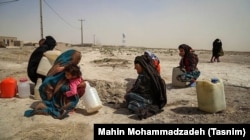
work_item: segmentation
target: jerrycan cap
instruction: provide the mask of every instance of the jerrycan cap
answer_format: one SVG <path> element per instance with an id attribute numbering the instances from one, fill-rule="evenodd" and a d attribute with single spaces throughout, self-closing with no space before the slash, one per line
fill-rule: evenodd
<path id="1" fill-rule="evenodd" d="M 21 82 L 25 82 L 29 80 L 26 78 L 20 78 L 19 81 Z"/>
<path id="2" fill-rule="evenodd" d="M 220 80 L 217 78 L 211 78 L 211 82 L 214 83 L 216 83 Z"/>

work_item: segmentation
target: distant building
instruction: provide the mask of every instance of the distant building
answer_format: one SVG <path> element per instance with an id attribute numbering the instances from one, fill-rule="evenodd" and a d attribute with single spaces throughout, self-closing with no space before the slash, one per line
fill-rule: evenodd
<path id="1" fill-rule="evenodd" d="M 22 47 L 23 46 L 23 42 L 18 40 L 17 41 L 17 37 L 10 37 L 4 36 L 0 36 L 0 47 L 15 46 L 16 46 Z"/>
<path id="2" fill-rule="evenodd" d="M 68 43 L 61 42 L 57 42 L 57 46 L 62 46 L 71 47 L 72 45 Z"/>

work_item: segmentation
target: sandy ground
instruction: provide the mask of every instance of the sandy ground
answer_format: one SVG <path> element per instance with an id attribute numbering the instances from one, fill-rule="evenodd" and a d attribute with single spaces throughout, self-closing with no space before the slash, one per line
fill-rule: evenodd
<path id="1" fill-rule="evenodd" d="M 10 140 L 21 139 L 25 140 L 28 139 L 62 139 L 89 140 L 93 139 L 93 124 L 100 123 L 179 123 L 201 124 L 212 123 L 218 124 L 229 123 L 245 123 L 250 124 L 250 106 L 249 102 L 250 98 L 250 52 L 226 52 L 222 58 L 220 63 L 210 63 L 211 51 L 199 50 L 196 51 L 200 59 L 198 66 L 201 72 L 201 77 L 197 80 L 209 79 L 215 77 L 223 79 L 226 102 L 226 109 L 220 112 L 214 113 L 208 113 L 198 109 L 197 96 L 196 87 L 180 88 L 176 88 L 172 86 L 172 69 L 177 66 L 180 59 L 177 49 L 126 48 L 102 48 L 98 47 L 88 48 L 83 48 L 75 47 L 74 49 L 81 51 L 83 55 L 80 65 L 85 79 L 89 81 L 91 85 L 97 89 L 100 98 L 102 102 L 103 106 L 98 112 L 91 114 L 87 114 L 82 99 L 78 105 L 76 111 L 67 118 L 60 120 L 55 119 L 50 116 L 38 115 L 28 118 L 23 116 L 25 110 L 28 110 L 33 103 L 38 101 L 31 97 L 22 99 L 17 96 L 12 98 L 0 98 L 0 139 L 6 139 Z M 168 102 L 161 113 L 146 119 L 140 120 L 135 116 L 130 114 L 127 109 L 121 108 L 119 104 L 123 101 L 123 97 L 126 91 L 133 83 L 137 75 L 133 63 L 135 56 L 143 54 L 144 50 L 149 50 L 155 53 L 161 59 L 161 76 L 165 79 L 167 87 L 167 94 Z M 26 71 L 28 58 L 35 47 L 27 47 L 23 48 L 0 48 L 0 80 L 10 76 L 19 79 L 23 77 L 27 77 Z M 56 46 L 58 50 L 64 51 L 71 48 Z"/>

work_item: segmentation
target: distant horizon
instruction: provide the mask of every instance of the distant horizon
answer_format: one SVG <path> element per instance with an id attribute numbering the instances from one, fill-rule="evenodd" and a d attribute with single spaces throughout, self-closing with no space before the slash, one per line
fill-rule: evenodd
<path id="1" fill-rule="evenodd" d="M 118 47 L 123 47 L 138 48 L 144 48 L 155 49 L 159 48 L 160 49 L 174 49 L 172 50 L 176 49 L 177 51 L 177 48 L 173 48 L 159 47 L 152 47 L 140 46 L 136 46 L 130 45 L 132 46 L 124 45 L 126 46 L 122 45 L 118 45 L 104 44 L 96 44 L 93 46 L 103 46 Z M 58 42 L 57 40 L 57 43 L 68 44 L 72 45 L 77 47 L 77 45 L 81 45 L 81 43 L 76 43 L 74 44 L 66 42 Z M 231 50 L 227 50 L 223 48 L 224 51 L 229 52 L 250 52 L 250 51 L 243 51 Z M 25 44 L 32 43 L 38 44 L 38 41 L 23 41 L 24 45 Z M 212 51 L 209 49 L 201 49 L 198 48 L 194 50 L 201 51 Z M 85 42 L 87 43 L 82 43 L 85 44 L 93 44 L 95 43 L 91 43 Z M 4 37 L 15 37 L 13 36 L 2 36 Z M 20 40 L 17 38 L 18 41 L 22 41 L 23 40 Z M 80 46 L 78 47 L 82 47 L 84 46 Z M 86 47 L 85 45 L 84 47 Z M 1 36 L 3 35 L 0 35 Z"/>
<path id="2" fill-rule="evenodd" d="M 163 47 L 165 48 L 159 47 L 153 47 L 137 46 L 128 46 L 118 45 L 102 44 L 95 44 L 94 47 L 97 46 L 113 47 L 122 47 L 137 48 L 142 48 L 155 49 L 159 48 L 160 49 L 166 49 L 177 50 L 177 48 L 169 48 Z M 58 42 L 57 40 L 57 43 L 68 44 L 72 45 L 74 47 L 88 47 L 86 46 L 79 46 L 77 45 L 81 45 L 81 43 L 71 44 L 73 43 L 62 42 Z M 250 51 L 245 51 L 229 50 L 225 50 L 224 48 L 222 49 L 226 52 L 246 52 L 246 53 L 250 52 Z M 38 42 L 36 41 L 23 41 L 24 44 L 33 43 L 38 44 Z M 194 49 L 197 51 L 211 51 L 213 50 L 205 49 Z M 94 44 L 92 43 L 82 43 L 85 44 Z M 27 44 L 27 47 L 36 47 L 34 46 L 28 46 Z M 14 37 L 12 36 L 3 36 L 6 37 Z M 23 40 L 18 40 L 18 37 L 17 39 L 18 41 L 22 41 Z M 6 46 L 9 47 L 13 47 L 11 46 Z M 13 46 L 16 47 L 20 47 L 18 46 Z"/>
<path id="3" fill-rule="evenodd" d="M 127 46 L 117 45 L 101 44 L 97 44 L 99 45 L 90 46 L 93 47 L 99 47 L 97 46 L 104 47 L 102 46 L 109 47 L 114 47 L 127 48 L 125 47 L 130 48 L 137 48 L 152 49 L 163 49 L 178 50 L 178 48 L 168 48 L 164 47 L 166 48 L 156 47 L 152 47 L 136 46 Z M 74 47 L 88 47 L 86 46 L 78 46 L 76 45 L 81 45 L 81 43 L 77 44 L 73 44 L 65 42 L 58 42 L 56 43 L 68 44 L 72 45 Z M 250 53 L 250 51 L 239 51 L 225 50 L 223 47 L 223 51 L 228 52 L 243 52 Z M 205 49 L 193 49 L 196 51 L 211 51 L 213 50 Z M 37 41 L 27 41 L 25 42 L 24 43 L 24 44 L 33 43 L 39 44 L 38 43 Z M 29 45 L 25 46 L 26 47 L 39 47 L 37 46 L 27 46 Z M 83 43 L 86 44 L 92 44 L 90 43 Z M 18 46 L 12 46 L 15 47 L 20 47 Z M 6 46 L 9 47 L 13 47 L 11 46 Z M 70 46 L 66 46 L 64 47 L 68 47 Z M 20 39 L 19 41 L 21 41 Z"/>
<path id="4" fill-rule="evenodd" d="M 178 47 L 177 45 L 176 48 L 172 47 L 159 47 L 143 46 L 129 45 L 125 45 L 126 47 L 135 47 L 150 48 L 154 49 L 155 48 L 160 48 L 165 49 L 163 48 L 170 49 L 177 49 Z M 250 52 L 250 47 L 247 48 L 249 49 L 243 50 L 234 50 L 234 49 L 232 50 L 225 47 L 224 46 L 226 45 L 222 44 L 224 45 L 222 46 L 224 51 L 240 52 Z M 117 44 L 96 44 L 97 47 L 98 45 L 101 46 L 125 46 L 123 45 L 125 44 L 119 44 L 121 45 Z M 56 41 L 59 43 L 64 43 L 74 45 L 81 45 L 80 41 L 79 43 L 72 43 L 64 41 Z M 20 40 L 16 37 L 18 41 L 23 41 L 25 43 L 37 43 L 37 45 L 39 40 L 37 41 L 33 40 L 32 42 L 31 40 L 29 41 L 25 40 L 27 41 Z M 196 50 L 205 50 L 209 51 L 211 49 L 212 51 L 212 46 L 210 49 L 202 48 L 196 48 Z M 84 42 L 86 43 L 82 42 L 85 44 L 94 44 L 94 42 Z M 1 36 L 10 37 L 14 37 L 16 36 L 12 36 L 0 35 Z M 183 44 L 185 44 L 184 42 Z"/>
<path id="5" fill-rule="evenodd" d="M 81 38 L 85 43 L 106 44 L 113 45 L 138 46 L 162 48 L 176 48 L 181 44 L 187 44 L 196 49 L 204 49 L 208 50 L 212 49 L 212 42 L 217 38 L 221 38 L 224 50 L 233 51 L 250 51 L 250 0 L 201 0 L 197 1 L 191 0 L 109 0 L 99 0 L 95 1 L 89 0 L 76 0 L 72 1 L 64 0 L 42 0 L 42 7 L 40 4 L 39 0 L 20 0 L 4 3 L 9 0 L 3 0 L 0 4 L 0 15 L 1 19 L 0 26 L 0 35 L 15 36 L 20 40 L 34 40 L 38 42 L 42 36 L 52 35 L 58 42 L 67 42 L 71 44 L 76 44 L 81 43 Z M 42 9 L 42 16 L 40 16 L 40 6 Z"/>

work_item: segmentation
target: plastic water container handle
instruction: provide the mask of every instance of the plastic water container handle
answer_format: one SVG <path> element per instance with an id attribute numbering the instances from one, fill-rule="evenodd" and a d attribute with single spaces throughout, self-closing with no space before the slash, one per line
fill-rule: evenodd
<path id="1" fill-rule="evenodd" d="M 88 81 L 85 81 L 86 87 L 86 89 L 90 89 L 91 87 Z"/>

